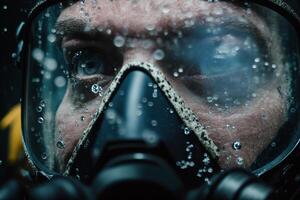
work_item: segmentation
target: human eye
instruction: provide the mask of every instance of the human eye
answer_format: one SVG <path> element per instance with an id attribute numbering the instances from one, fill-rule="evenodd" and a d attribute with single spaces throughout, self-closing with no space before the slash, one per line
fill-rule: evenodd
<path id="1" fill-rule="evenodd" d="M 264 66 L 258 65 L 266 62 L 263 57 L 268 51 L 265 47 L 264 39 L 259 39 L 255 33 L 245 30 L 240 30 L 236 28 L 229 29 L 223 27 L 205 28 L 201 27 L 200 31 L 191 34 L 185 37 L 175 45 L 171 46 L 170 50 L 167 58 L 178 65 L 170 67 L 172 73 L 180 68 L 180 73 L 175 73 L 177 82 L 183 85 L 186 89 L 194 94 L 197 98 L 204 99 L 214 97 L 219 105 L 225 105 L 240 104 L 248 99 L 258 86 L 255 81 L 263 74 Z"/>
<path id="2" fill-rule="evenodd" d="M 82 49 L 84 50 L 67 51 L 65 56 L 69 67 L 69 69 L 72 75 L 79 78 L 87 78 L 93 76 L 103 76 L 108 77 L 113 76 L 116 70 L 115 62 L 114 64 L 105 53 L 92 49 Z"/>

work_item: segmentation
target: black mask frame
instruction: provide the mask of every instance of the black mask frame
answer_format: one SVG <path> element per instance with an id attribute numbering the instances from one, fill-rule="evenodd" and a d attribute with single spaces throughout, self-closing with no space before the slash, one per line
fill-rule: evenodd
<path id="1" fill-rule="evenodd" d="M 67 4 L 71 2 L 75 2 L 77 1 L 61 0 L 45 0 L 40 2 L 33 8 L 28 17 L 25 23 L 22 23 L 19 29 L 18 34 L 18 47 L 17 51 L 16 62 L 17 66 L 22 69 L 23 79 L 23 93 L 22 95 L 24 100 L 22 102 L 22 127 L 23 133 L 26 133 L 28 131 L 26 125 L 26 116 L 27 118 L 26 109 L 26 93 L 25 95 L 26 87 L 26 79 L 28 71 L 26 66 L 28 62 L 28 51 L 30 44 L 31 29 L 32 23 L 37 16 L 44 10 L 49 7 L 58 3 Z M 289 4 L 282 0 L 252 0 L 251 2 L 258 4 L 271 9 L 275 11 L 287 19 L 294 27 L 297 32 L 298 38 L 300 38 L 300 18 L 296 13 L 289 5 Z M 282 158 L 277 167 L 284 166 L 285 162 L 289 162 L 294 157 L 298 155 L 297 153 L 299 148 L 299 140 L 297 144 L 286 157 Z M 39 173 L 48 178 L 50 178 L 55 174 L 47 169 L 39 168 L 34 164 L 30 158 L 31 157 L 26 150 L 27 155 L 30 162 L 33 168 Z M 240 3 L 244 3 L 250 1 L 237 0 L 233 2 Z M 26 138 L 24 134 L 23 134 L 23 141 L 26 149 Z M 297 73 L 294 78 L 298 84 L 299 76 Z M 299 96 L 298 91 L 294 91 L 296 92 L 295 97 L 300 100 Z M 266 172 L 262 172 L 257 175 L 262 175 Z M 286 158 L 289 157 L 289 159 Z"/>

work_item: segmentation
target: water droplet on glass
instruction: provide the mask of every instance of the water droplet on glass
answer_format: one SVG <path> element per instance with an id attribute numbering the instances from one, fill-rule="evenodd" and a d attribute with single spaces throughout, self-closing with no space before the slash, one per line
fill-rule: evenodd
<path id="1" fill-rule="evenodd" d="M 232 148 L 235 150 L 240 150 L 241 148 L 241 143 L 239 141 L 235 141 L 232 145 Z"/>
<path id="2" fill-rule="evenodd" d="M 64 87 L 66 84 L 66 79 L 62 76 L 57 76 L 54 80 L 54 85 L 55 83 L 56 87 Z"/>
<path id="3" fill-rule="evenodd" d="M 212 103 L 213 101 L 213 97 L 208 96 L 207 98 L 206 98 L 208 103 Z"/>
<path id="4" fill-rule="evenodd" d="M 39 117 L 38 119 L 38 123 L 42 124 L 44 122 L 44 118 L 43 117 Z"/>
<path id="5" fill-rule="evenodd" d="M 169 13 L 170 10 L 168 6 L 167 5 L 163 5 L 165 6 L 162 6 L 162 13 L 166 14 Z"/>
<path id="6" fill-rule="evenodd" d="M 151 101 L 150 101 L 146 104 L 150 107 L 151 107 L 155 104 Z"/>
<path id="7" fill-rule="evenodd" d="M 184 130 L 184 134 L 186 135 L 190 134 L 190 129 L 187 127 L 185 127 Z"/>
<path id="8" fill-rule="evenodd" d="M 44 58 L 44 53 L 41 49 L 37 48 L 35 48 L 34 50 L 33 48 L 32 55 L 32 56 L 36 61 L 41 62 L 42 62 L 42 61 Z"/>
<path id="9" fill-rule="evenodd" d="M 145 26 L 146 30 L 151 31 L 152 31 L 156 28 L 155 27 L 153 24 L 149 24 Z"/>
<path id="10" fill-rule="evenodd" d="M 41 100 L 40 102 L 40 106 L 45 107 L 45 103 L 44 100 Z"/>
<path id="11" fill-rule="evenodd" d="M 91 90 L 94 94 L 98 94 L 99 92 L 99 95 L 103 95 L 101 94 L 103 89 L 102 88 L 102 87 L 97 84 L 93 84 L 91 88 Z"/>
<path id="12" fill-rule="evenodd" d="M 157 98 L 158 94 L 157 89 L 154 89 L 152 96 L 153 98 Z"/>
<path id="13" fill-rule="evenodd" d="M 125 38 L 121 36 L 116 36 L 113 41 L 113 42 L 116 47 L 120 47 L 124 46 L 125 42 Z"/>
<path id="14" fill-rule="evenodd" d="M 47 36 L 47 40 L 52 43 L 56 41 L 56 36 L 54 34 L 50 34 Z"/>
<path id="15" fill-rule="evenodd" d="M 207 153 L 204 153 L 204 157 L 202 161 L 204 165 L 209 165 L 210 163 L 210 158 L 209 158 Z"/>
<path id="16" fill-rule="evenodd" d="M 42 159 L 45 160 L 47 159 L 47 154 L 46 153 L 42 153 L 41 156 Z"/>
<path id="17" fill-rule="evenodd" d="M 294 107 L 290 108 L 290 112 L 293 113 L 297 112 L 296 111 L 296 109 L 297 108 Z"/>
<path id="18" fill-rule="evenodd" d="M 36 108 L 37 112 L 41 112 L 43 108 L 42 106 L 39 106 Z"/>
<path id="19" fill-rule="evenodd" d="M 176 79 L 179 75 L 179 73 L 178 72 L 174 72 L 173 75 Z"/>
<path id="20" fill-rule="evenodd" d="M 186 151 L 188 152 L 192 151 L 190 150 L 195 146 L 193 144 L 189 144 L 186 148 Z"/>
<path id="21" fill-rule="evenodd" d="M 56 70 L 57 66 L 57 63 L 55 59 L 51 58 L 45 58 L 44 63 L 45 67 L 50 71 L 52 71 Z"/>
<path id="22" fill-rule="evenodd" d="M 244 164 L 244 159 L 242 157 L 238 157 L 236 160 L 237 164 L 241 166 L 242 165 Z"/>
<path id="23" fill-rule="evenodd" d="M 213 14 L 216 15 L 222 15 L 223 13 L 223 9 L 221 8 L 216 8 L 213 10 Z"/>
<path id="24" fill-rule="evenodd" d="M 153 54 L 153 58 L 156 60 L 158 60 L 158 61 L 163 59 L 165 55 L 164 51 L 160 49 L 156 49 L 158 50 L 155 50 Z"/>
<path id="25" fill-rule="evenodd" d="M 65 147 L 65 145 L 63 141 L 61 140 L 56 143 L 57 148 L 62 149 L 66 148 Z"/>
<path id="26" fill-rule="evenodd" d="M 152 120 L 151 123 L 151 125 L 155 127 L 156 125 L 157 127 L 157 123 L 158 124 L 156 120 Z"/>

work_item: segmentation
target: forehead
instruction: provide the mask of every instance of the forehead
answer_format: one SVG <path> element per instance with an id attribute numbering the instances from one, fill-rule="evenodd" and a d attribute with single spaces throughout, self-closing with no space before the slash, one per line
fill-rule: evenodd
<path id="1" fill-rule="evenodd" d="M 60 14 L 58 21 L 71 20 L 77 19 L 85 22 L 93 27 L 106 27 L 120 29 L 129 29 L 137 31 L 154 28 L 169 28 L 180 27 L 195 23 L 195 19 L 199 23 L 211 22 L 220 23 L 224 20 L 228 20 L 233 19 L 245 22 L 258 21 L 257 16 L 253 13 L 246 12 L 243 8 L 237 6 L 232 3 L 226 2 L 211 2 L 195 0 L 125 0 L 87 0 L 84 2 L 78 2 L 67 8 Z"/>

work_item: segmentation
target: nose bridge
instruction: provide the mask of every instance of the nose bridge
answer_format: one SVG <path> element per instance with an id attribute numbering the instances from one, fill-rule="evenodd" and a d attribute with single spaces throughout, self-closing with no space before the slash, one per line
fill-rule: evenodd
<path id="1" fill-rule="evenodd" d="M 151 40 L 146 39 L 134 39 L 128 41 L 128 47 L 125 48 L 123 53 L 124 63 L 122 64 L 127 64 L 133 62 L 147 62 L 153 64 L 155 64 L 155 60 L 153 56 L 153 52 L 154 52 L 156 47 L 155 43 Z"/>

